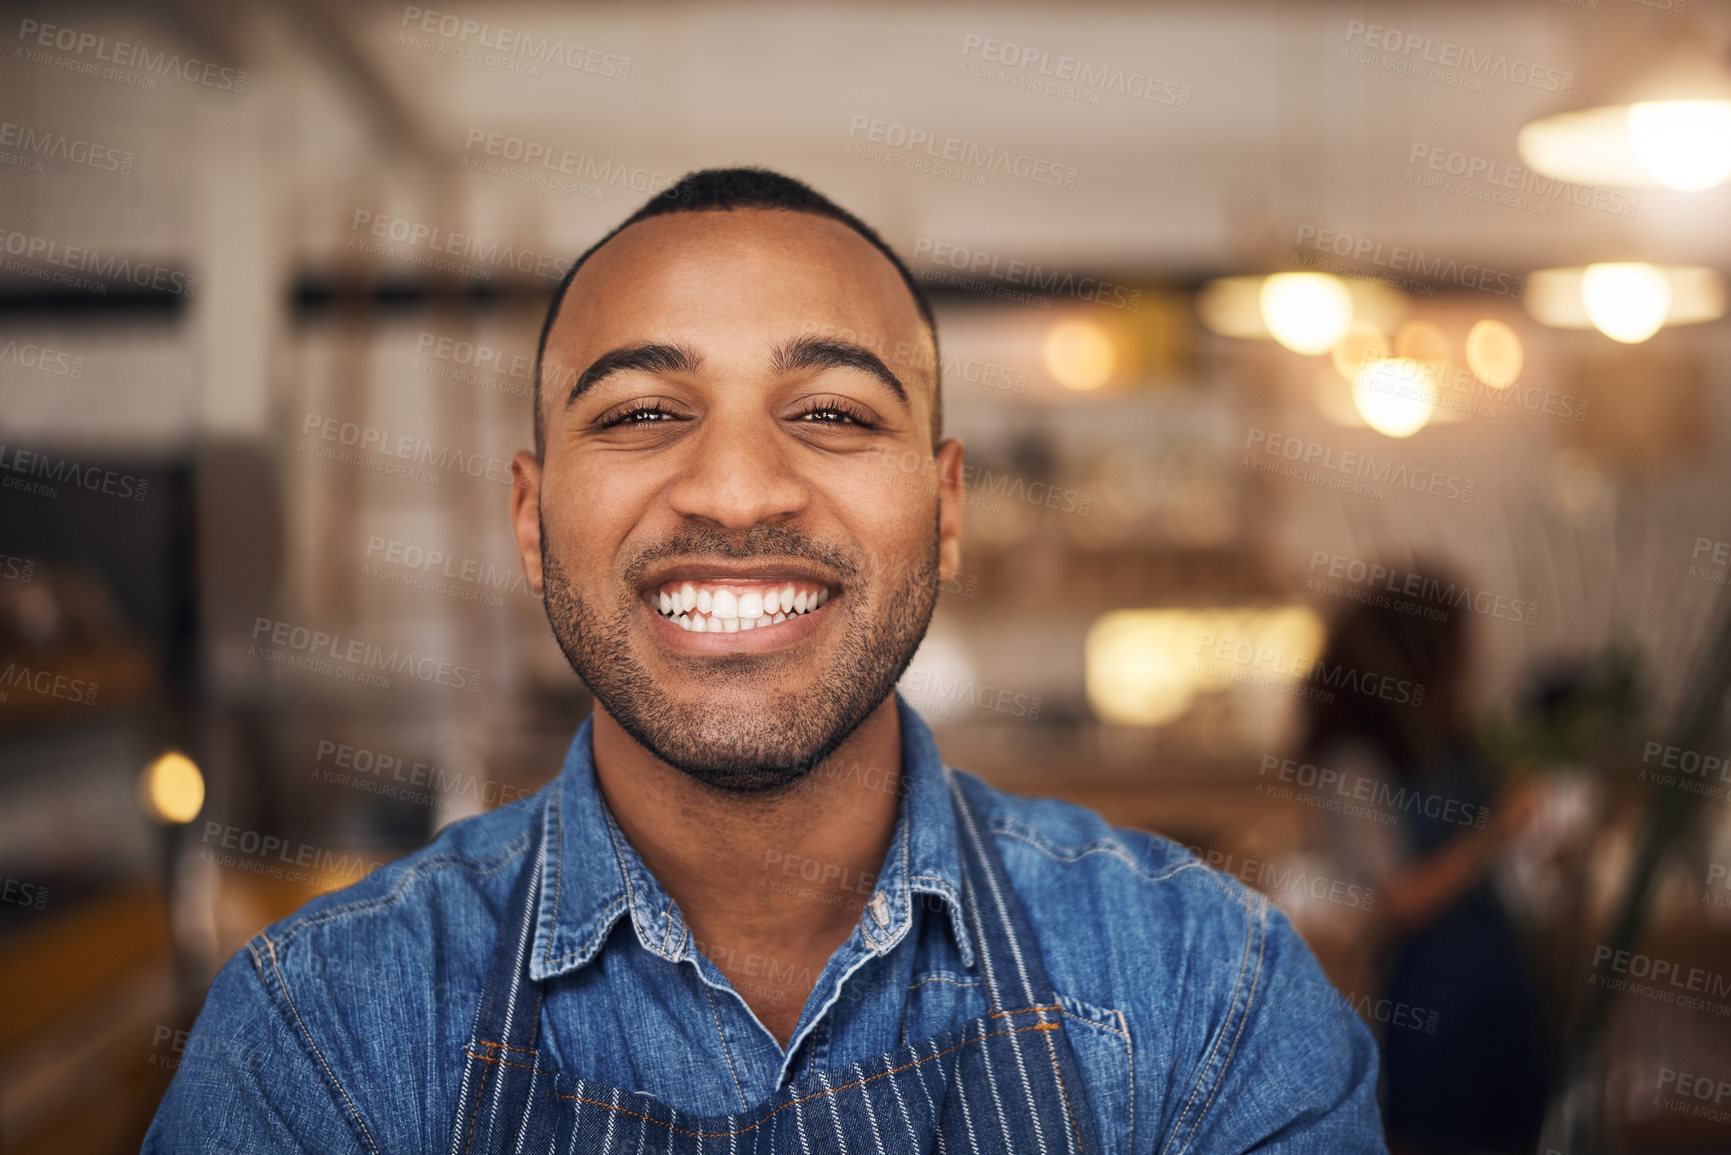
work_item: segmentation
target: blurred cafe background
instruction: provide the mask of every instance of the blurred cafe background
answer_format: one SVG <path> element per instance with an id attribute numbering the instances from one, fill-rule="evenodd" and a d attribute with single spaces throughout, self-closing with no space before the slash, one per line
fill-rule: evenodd
<path id="1" fill-rule="evenodd" d="M 683 172 L 759 163 L 802 178 L 879 228 L 930 290 L 940 320 L 947 431 L 965 440 L 971 471 L 962 561 L 901 690 L 934 726 L 947 759 L 1013 791 L 1066 797 L 1183 843 L 1284 908 L 1383 1045 L 1389 1135 L 1400 1151 L 1706 1152 L 1731 1150 L 1731 746 L 1723 721 L 1731 535 L 1731 6 L 1705 0 L 729 5 L 165 0 L 158 4 L 6 4 L 0 24 L 0 1089 L 0 1148 L 21 1153 L 136 1150 L 217 967 L 264 924 L 420 845 L 442 826 L 538 789 L 589 706 L 522 578 L 506 523 L 509 456 L 530 443 L 530 364 L 547 297 L 571 258 Z"/>

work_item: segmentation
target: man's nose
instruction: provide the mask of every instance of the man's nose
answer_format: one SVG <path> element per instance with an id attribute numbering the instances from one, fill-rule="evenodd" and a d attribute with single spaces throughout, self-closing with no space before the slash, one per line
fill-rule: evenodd
<path id="1" fill-rule="evenodd" d="M 756 524 L 781 522 L 805 509 L 811 497 L 808 486 L 797 470 L 795 457 L 801 448 L 784 434 L 773 417 L 738 415 L 711 418 L 690 443 L 691 457 L 668 493 L 671 506 L 683 517 L 701 519 L 726 529 L 747 529 Z"/>

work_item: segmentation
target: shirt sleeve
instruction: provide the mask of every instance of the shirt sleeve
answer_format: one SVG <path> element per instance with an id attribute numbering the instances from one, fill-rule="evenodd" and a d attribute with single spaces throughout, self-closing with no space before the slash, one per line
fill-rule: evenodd
<path id="1" fill-rule="evenodd" d="M 1382 1153 L 1386 1151 L 1376 1094 L 1379 1060 L 1374 1038 L 1344 997 L 1331 986 L 1311 952 L 1279 909 L 1258 898 L 1250 913 L 1243 957 L 1220 969 L 1215 995 L 1225 1012 L 1202 1045 L 1175 1105 L 1172 1124 L 1150 1150 L 1195 1155 L 1249 1152 L 1288 1153 Z"/>
<path id="2" fill-rule="evenodd" d="M 272 980 L 269 957 L 256 957 L 251 946 L 238 952 L 217 974 L 194 1026 L 178 1056 L 180 1063 L 141 1148 L 146 1155 L 171 1152 L 230 1153 L 273 1151 L 376 1152 L 377 1147 L 348 1097 L 293 1011 L 292 1001 L 281 1007 L 266 987 Z"/>

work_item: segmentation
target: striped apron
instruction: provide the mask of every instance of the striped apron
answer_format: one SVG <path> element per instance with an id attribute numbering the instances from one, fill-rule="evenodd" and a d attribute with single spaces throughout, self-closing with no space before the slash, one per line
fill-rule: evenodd
<path id="1" fill-rule="evenodd" d="M 451 1155 L 490 1153 L 667 1153 L 675 1155 L 949 1152 L 956 1155 L 1095 1154 L 1100 1151 L 1083 1085 L 1037 945 L 971 792 L 977 787 L 949 777 L 961 844 L 963 903 L 977 946 L 989 1003 L 988 1013 L 924 1041 L 803 1078 L 742 1113 L 693 1117 L 653 1099 L 553 1070 L 535 1048 L 541 994 L 527 972 L 546 850 L 536 841 L 514 886 L 509 912 L 496 942 L 465 1063 L 451 1134 Z"/>

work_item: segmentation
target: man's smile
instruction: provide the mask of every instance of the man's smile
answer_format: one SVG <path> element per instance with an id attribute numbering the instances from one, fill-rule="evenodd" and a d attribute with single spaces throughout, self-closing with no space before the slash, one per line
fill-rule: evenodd
<path id="1" fill-rule="evenodd" d="M 679 649 L 710 653 L 750 651 L 778 648 L 809 636 L 828 615 L 819 612 L 842 593 L 840 585 L 814 576 L 808 567 L 795 563 L 741 565 L 692 563 L 661 572 L 644 591 L 642 601 L 662 622 L 655 632 Z"/>

